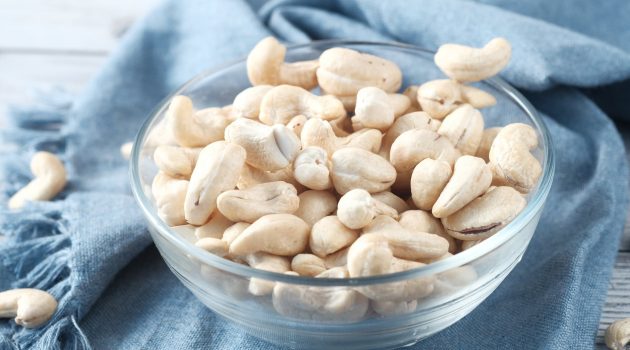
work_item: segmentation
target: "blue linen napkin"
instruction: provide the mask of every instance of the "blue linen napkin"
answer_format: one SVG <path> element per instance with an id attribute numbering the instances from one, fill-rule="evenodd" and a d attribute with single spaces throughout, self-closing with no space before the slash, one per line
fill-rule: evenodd
<path id="1" fill-rule="evenodd" d="M 619 0 L 596 2 L 587 0 L 510 2 L 505 0 L 467 1 L 458 0 L 434 1 L 317 1 L 299 0 L 271 1 L 167 0 L 132 28 L 81 97 L 69 105 L 52 98 L 45 106 L 13 111 L 11 129 L 3 131 L 3 140 L 19 145 L 16 154 L 4 154 L 0 160 L 1 188 L 0 231 L 9 237 L 0 242 L 0 290 L 28 286 L 47 290 L 60 300 L 58 311 L 46 326 L 33 330 L 18 328 L 12 321 L 0 320 L 0 349 L 105 349 L 274 348 L 222 320 L 196 300 L 168 270 L 151 243 L 142 216 L 130 194 L 126 162 L 119 157 L 119 145 L 132 138 L 153 107 L 172 90 L 198 72 L 244 56 L 258 40 L 272 33 L 290 44 L 328 38 L 401 41 L 434 50 L 445 41 L 480 46 L 496 35 L 506 37 L 513 45 L 513 60 L 501 76 L 520 89 L 543 115 L 557 149 L 557 172 L 553 188 L 534 239 L 522 260 L 495 293 L 463 320 L 412 348 L 425 349 L 552 348 L 592 348 L 600 314 L 625 217 L 628 171 L 621 140 L 607 114 L 630 121 L 630 106 L 625 102 L 630 91 L 630 2 Z M 66 164 L 70 181 L 64 192 L 52 202 L 33 203 L 17 213 L 6 209 L 7 198 L 31 179 L 27 164 L 34 151 L 44 149 L 58 153 Z"/>

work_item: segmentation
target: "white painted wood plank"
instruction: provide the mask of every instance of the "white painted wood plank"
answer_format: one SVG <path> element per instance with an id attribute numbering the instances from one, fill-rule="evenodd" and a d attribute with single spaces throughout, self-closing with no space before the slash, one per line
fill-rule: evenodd
<path id="1" fill-rule="evenodd" d="M 158 0 L 91 0 L 87 1 L 73 0 L 0 0 L 0 51 L 15 50 L 31 52 L 41 52 L 45 50 L 72 52 L 99 53 L 106 53 L 114 47 L 121 29 L 128 26 L 133 20 L 146 12 Z"/>

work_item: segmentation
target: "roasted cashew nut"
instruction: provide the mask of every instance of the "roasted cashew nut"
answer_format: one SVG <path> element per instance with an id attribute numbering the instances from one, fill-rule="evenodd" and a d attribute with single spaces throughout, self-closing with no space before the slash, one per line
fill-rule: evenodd
<path id="1" fill-rule="evenodd" d="M 159 169 L 171 177 L 182 178 L 189 178 L 196 164 L 201 148 L 192 148 L 164 145 L 156 147 L 153 156 L 154 161 Z"/>
<path id="2" fill-rule="evenodd" d="M 234 188 L 245 162 L 246 153 L 243 147 L 236 144 L 230 143 L 223 141 L 218 141 L 207 146 L 200 152 L 196 167 L 192 173 L 185 199 L 184 207 L 185 217 L 187 222 L 194 225 L 201 225 L 205 224 L 216 207 L 216 200 L 220 193 Z"/>
<path id="3" fill-rule="evenodd" d="M 280 181 L 256 185 L 244 190 L 232 190 L 224 192 L 217 197 L 217 209 L 230 220 L 234 222 L 247 222 L 251 223 L 266 215 L 273 214 L 285 213 L 289 214 L 295 212 L 299 206 L 299 199 L 295 187 L 288 183 Z"/>
<path id="4" fill-rule="evenodd" d="M 285 63 L 286 47 L 278 42 L 274 37 L 266 37 L 259 42 L 252 50 L 247 57 L 247 73 L 250 81 L 254 86 L 263 84 L 274 85 L 286 84 L 298 86 L 308 90 L 312 89 L 317 86 L 317 81 L 315 73 L 318 66 L 318 60 L 307 61 L 303 61 L 292 63 Z"/>
<path id="5" fill-rule="evenodd" d="M 433 118 L 441 120 L 459 106 L 463 104 L 469 104 L 476 108 L 482 108 L 491 106 L 496 104 L 496 99 L 490 94 L 482 90 L 469 86 L 464 85 L 455 81 L 441 79 L 427 82 L 423 84 L 418 88 L 417 95 L 417 100 L 423 111 L 427 113 Z"/>
<path id="6" fill-rule="evenodd" d="M 480 158 L 469 156 L 462 156 L 456 160 L 453 174 L 433 206 L 432 211 L 433 215 L 437 218 L 444 218 L 458 211 L 473 200 L 486 192 L 492 181 L 492 173 L 489 166 Z"/>
<path id="7" fill-rule="evenodd" d="M 243 147 L 246 152 L 246 162 L 250 165 L 262 170 L 275 171 L 285 168 L 291 164 L 297 155 L 301 147 L 299 138 L 289 129 L 283 125 L 275 125 L 271 126 L 265 125 L 250 119 L 241 118 L 230 124 L 225 130 L 225 137 L 226 141 L 234 143 Z"/>
<path id="8" fill-rule="evenodd" d="M 495 38 L 490 41 L 482 48 L 474 48 L 462 45 L 454 44 L 446 44 L 441 46 L 435 54 L 434 59 L 436 64 L 446 75 L 455 80 L 461 82 L 474 82 L 486 79 L 495 75 L 507 65 L 511 56 L 511 47 L 508 41 L 503 38 Z"/>
<path id="9" fill-rule="evenodd" d="M 363 189 L 371 193 L 375 193 L 383 191 L 389 188 L 394 182 L 396 178 L 396 171 L 392 165 L 386 160 L 374 153 L 358 148 L 349 147 L 337 150 L 332 156 L 332 169 L 331 169 L 333 185 L 338 193 L 344 194 L 353 189 Z"/>
<path id="10" fill-rule="evenodd" d="M 332 181 L 330 175 L 330 171 L 331 165 L 326 151 L 322 148 L 314 146 L 310 146 L 303 149 L 297 156 L 293 164 L 294 170 L 294 175 L 296 180 L 307 188 L 315 190 L 326 190 L 332 188 Z"/>
<path id="11" fill-rule="evenodd" d="M 13 195 L 8 202 L 8 207 L 12 209 L 17 209 L 22 207 L 29 201 L 48 201 L 57 195 L 64 187 L 66 183 L 66 172 L 63 163 L 52 153 L 40 151 L 34 154 L 31 160 L 30 165 L 31 172 L 35 177 L 32 181 Z"/>
<path id="12" fill-rule="evenodd" d="M 27 289 L 16 289 L 0 292 L 0 318 L 14 318 L 15 323 L 26 328 L 36 328 L 47 322 L 55 312 L 58 304 L 55 298 L 50 294 L 42 290 L 25 288 Z"/>
<path id="13" fill-rule="evenodd" d="M 487 238 L 493 235 L 510 222 L 522 211 L 526 204 L 526 201 L 519 192 L 508 186 L 500 186 L 488 191 L 483 195 L 475 199 L 455 213 L 441 220 L 448 234 L 457 239 L 464 240 L 479 240 Z"/>
<path id="14" fill-rule="evenodd" d="M 310 237 L 309 246 L 312 252 L 321 258 L 323 258 L 344 248 L 349 246 L 358 238 L 359 234 L 358 232 L 346 226 L 340 221 L 338 217 L 333 215 L 322 218 L 312 226 Z"/>
<path id="15" fill-rule="evenodd" d="M 373 198 L 367 190 L 359 189 L 354 189 L 349 191 L 340 198 L 337 210 L 337 215 L 340 222 L 350 229 L 360 229 L 366 226 L 372 222 L 377 215 L 386 215 L 394 218 L 398 218 L 398 212 L 394 209 L 383 203 Z"/>
<path id="16" fill-rule="evenodd" d="M 181 146 L 188 147 L 202 147 L 214 142 L 223 139 L 224 130 L 228 124 L 228 120 L 224 110 L 220 108 L 210 108 L 194 112 L 193 105 L 191 99 L 186 96 L 180 95 L 172 98 L 166 113 L 166 119 L 168 127 L 177 143 Z"/>
<path id="17" fill-rule="evenodd" d="M 273 88 L 264 96 L 261 102 L 259 118 L 261 122 L 269 125 L 278 124 L 286 124 L 294 117 L 298 115 L 303 115 L 307 118 L 318 118 L 326 120 L 331 120 L 346 116 L 346 112 L 341 102 L 333 96 L 321 96 L 315 95 L 297 86 L 281 85 Z"/>
<path id="18" fill-rule="evenodd" d="M 508 185 L 515 188 L 522 193 L 527 193 L 533 189 L 537 182 L 542 172 L 542 168 L 539 161 L 529 151 L 537 147 L 538 139 L 535 131 L 530 125 L 519 123 L 514 123 L 506 126 L 498 133 L 493 143 L 489 153 L 489 157 L 494 177 L 494 184 L 499 185 Z"/>

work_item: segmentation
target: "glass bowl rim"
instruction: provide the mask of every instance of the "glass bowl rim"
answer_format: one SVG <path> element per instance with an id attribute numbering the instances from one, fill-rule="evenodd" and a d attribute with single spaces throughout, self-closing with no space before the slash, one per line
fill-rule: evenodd
<path id="1" fill-rule="evenodd" d="M 260 278 L 280 282 L 313 286 L 341 286 L 352 287 L 395 282 L 432 275 L 467 264 L 491 252 L 508 241 L 525 227 L 542 208 L 550 191 L 555 169 L 554 149 L 549 130 L 536 110 L 526 98 L 501 78 L 495 77 L 483 81 L 505 94 L 524 111 L 541 135 L 544 156 L 543 171 L 538 188 L 522 212 L 510 223 L 482 243 L 448 258 L 420 267 L 400 272 L 382 275 L 341 279 L 296 276 L 256 269 L 209 253 L 191 243 L 171 229 L 151 209 L 151 201 L 144 193 L 139 172 L 140 150 L 148 130 L 156 118 L 164 112 L 171 98 L 203 79 L 245 62 L 247 58 L 241 58 L 219 66 L 202 71 L 179 87 L 157 104 L 143 123 L 134 140 L 130 163 L 130 175 L 132 192 L 144 215 L 159 235 L 193 258 L 212 267 L 244 277 Z M 295 50 L 311 48 L 328 48 L 336 46 L 346 46 L 380 47 L 396 51 L 402 51 L 419 55 L 433 54 L 436 52 L 411 45 L 394 42 L 339 40 L 317 40 L 309 43 L 287 46 L 287 54 Z"/>

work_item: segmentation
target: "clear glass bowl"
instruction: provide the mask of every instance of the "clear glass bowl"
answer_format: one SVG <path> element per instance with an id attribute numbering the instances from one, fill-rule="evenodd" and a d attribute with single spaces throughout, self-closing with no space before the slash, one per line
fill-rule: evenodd
<path id="1" fill-rule="evenodd" d="M 551 186 L 554 170 L 553 150 L 548 130 L 530 103 L 519 93 L 502 80 L 494 78 L 476 85 L 493 94 L 498 100 L 497 105 L 482 110 L 487 127 L 503 125 L 514 122 L 527 123 L 535 128 L 539 137 L 539 147 L 533 151 L 543 166 L 543 173 L 538 185 L 528 196 L 528 205 L 510 224 L 484 242 L 454 256 L 416 269 L 382 276 L 345 279 L 329 279 L 292 276 L 258 270 L 210 254 L 194 246 L 192 238 L 177 234 L 158 218 L 149 187 L 157 169 L 152 159 L 153 149 L 147 142 L 147 136 L 164 117 L 170 96 L 160 103 L 138 133 L 133 149 L 131 165 L 131 178 L 133 192 L 148 221 L 153 240 L 173 273 L 211 310 L 241 326 L 251 334 L 273 343 L 295 348 L 334 349 L 379 349 L 410 345 L 451 325 L 469 313 L 493 292 L 520 260 L 533 235 Z M 333 47 L 346 47 L 384 57 L 397 63 L 404 73 L 403 87 L 445 77 L 433 64 L 433 52 L 406 45 L 383 43 L 344 41 L 321 41 L 290 47 L 287 52 L 287 61 L 316 59 L 323 50 Z M 231 104 L 236 94 L 248 86 L 245 61 L 241 60 L 218 69 L 205 72 L 192 79 L 172 94 L 189 95 L 198 109 Z M 363 316 L 357 317 L 366 306 L 365 298 L 353 291 L 369 288 L 401 288 L 403 284 L 425 278 L 437 280 L 432 294 L 416 300 L 417 305 L 414 311 L 400 315 L 382 316 L 369 309 Z M 345 303 L 328 305 L 319 311 L 275 300 L 283 306 L 284 314 L 277 313 L 272 295 L 256 296 L 247 293 L 251 279 L 256 283 L 283 283 L 285 287 L 312 296 L 345 295 Z M 343 308 L 347 303 L 353 305 L 350 310 Z"/>

